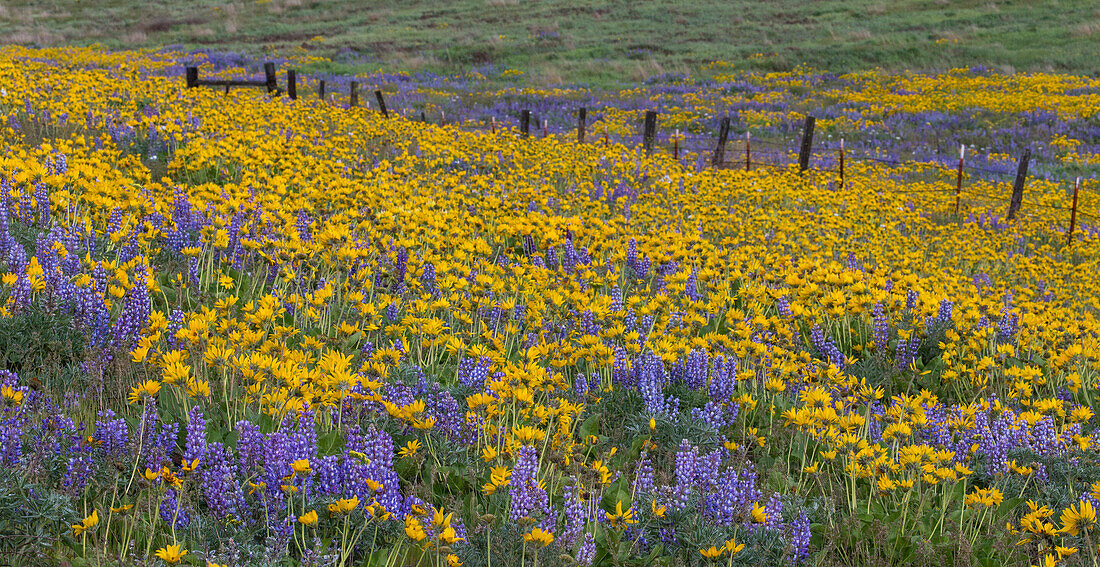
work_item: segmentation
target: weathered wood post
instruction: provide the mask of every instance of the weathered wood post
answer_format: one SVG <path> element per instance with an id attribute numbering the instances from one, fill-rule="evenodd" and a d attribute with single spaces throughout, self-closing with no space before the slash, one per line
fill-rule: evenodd
<path id="1" fill-rule="evenodd" d="M 382 90 L 375 90 L 374 93 L 378 102 L 381 111 L 384 117 L 388 117 L 388 112 L 383 95 Z"/>
<path id="2" fill-rule="evenodd" d="M 747 172 L 751 171 L 751 131 L 746 131 L 745 142 L 745 171 Z"/>
<path id="3" fill-rule="evenodd" d="M 318 97 L 323 100 L 325 99 L 325 88 L 326 84 L 324 80 L 320 80 L 318 86 Z"/>
<path id="4" fill-rule="evenodd" d="M 585 140 L 586 117 L 587 113 L 587 108 L 581 107 L 578 112 L 578 143 L 583 144 Z"/>
<path id="5" fill-rule="evenodd" d="M 844 190 L 845 162 L 845 142 L 843 138 L 840 139 L 839 162 L 839 186 L 840 190 Z"/>
<path id="6" fill-rule="evenodd" d="M 296 79 L 296 70 L 287 70 L 287 94 L 291 100 L 297 100 Z"/>
<path id="7" fill-rule="evenodd" d="M 1070 223 L 1067 235 L 1067 246 L 1073 244 L 1073 234 L 1075 227 L 1078 199 L 1078 195 L 1081 182 L 1081 178 L 1077 176 L 1074 188 Z"/>
<path id="8" fill-rule="evenodd" d="M 521 134 L 524 138 L 529 136 L 530 119 L 531 115 L 529 110 L 525 109 L 521 111 L 520 120 L 520 126 Z"/>
<path id="9" fill-rule="evenodd" d="M 274 93 L 277 89 L 277 80 L 275 66 L 274 62 L 266 62 L 264 65 L 264 69 L 266 81 L 266 86 L 268 94 Z"/>
<path id="10" fill-rule="evenodd" d="M 956 216 L 959 212 L 960 207 L 961 189 L 963 176 L 963 172 L 965 151 L 965 145 L 960 143 L 960 155 L 957 168 L 955 211 Z"/>
<path id="11" fill-rule="evenodd" d="M 712 167 L 721 167 L 725 160 L 725 151 L 729 133 L 730 125 L 730 118 L 728 115 L 723 117 L 720 123 L 717 145 L 712 156 L 711 163 Z"/>
<path id="12" fill-rule="evenodd" d="M 1027 173 L 1030 157 L 1030 149 L 1026 149 L 1020 159 L 1008 213 L 1007 220 L 1015 220 L 1022 203 L 1023 191 Z"/>
<path id="13" fill-rule="evenodd" d="M 644 120 L 643 139 L 643 149 L 647 154 L 651 153 L 656 136 L 656 132 L 657 112 L 651 110 L 646 112 Z"/>
<path id="14" fill-rule="evenodd" d="M 197 87 L 198 77 L 198 67 L 186 67 L 185 71 L 186 77 L 186 84 L 187 88 L 193 88 Z"/>
<path id="15" fill-rule="evenodd" d="M 799 168 L 800 172 L 804 171 L 808 169 L 813 136 L 815 123 L 815 118 L 812 116 L 807 116 L 804 125 L 802 141 L 799 156 Z"/>
<path id="16" fill-rule="evenodd" d="M 359 99 L 358 94 L 358 82 L 352 81 L 350 84 L 350 94 L 349 106 L 354 107 L 358 106 Z"/>

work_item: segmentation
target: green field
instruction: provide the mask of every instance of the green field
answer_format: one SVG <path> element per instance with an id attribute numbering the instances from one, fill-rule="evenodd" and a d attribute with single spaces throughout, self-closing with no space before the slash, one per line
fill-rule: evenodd
<path id="1" fill-rule="evenodd" d="M 176 45 L 260 55 L 302 49 L 334 61 L 320 69 L 342 72 L 375 70 L 457 72 L 490 63 L 525 71 L 527 84 L 544 85 L 579 82 L 603 85 L 635 82 L 666 73 L 698 73 L 705 63 L 721 59 L 743 69 L 786 70 L 803 63 L 823 70 L 844 71 L 880 67 L 890 70 L 935 70 L 983 64 L 1005 71 L 1069 71 L 1096 76 L 1100 71 L 1100 3 L 1089 0 L 896 0 L 799 1 L 695 0 L 677 2 L 576 0 L 485 0 L 373 2 L 346 0 L 263 0 L 256 2 L 94 0 L 6 0 L 0 4 L 0 31 L 6 42 L 34 46 L 100 44 L 111 49 Z"/>

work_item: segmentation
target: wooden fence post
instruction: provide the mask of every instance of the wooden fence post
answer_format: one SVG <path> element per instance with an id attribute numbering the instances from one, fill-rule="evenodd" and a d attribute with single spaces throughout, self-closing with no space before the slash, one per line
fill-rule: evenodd
<path id="1" fill-rule="evenodd" d="M 318 97 L 323 100 L 325 99 L 325 82 L 324 80 L 320 80 L 318 86 Z"/>
<path id="2" fill-rule="evenodd" d="M 198 76 L 198 67 L 186 67 L 186 84 L 187 88 L 194 88 L 197 86 Z"/>
<path id="3" fill-rule="evenodd" d="M 586 117 L 587 113 L 586 107 L 580 107 L 578 114 L 578 143 L 583 144 L 585 140 Z"/>
<path id="4" fill-rule="evenodd" d="M 673 141 L 673 153 L 674 159 L 679 160 L 679 138 L 680 134 L 679 129 L 676 129 L 674 134 Z"/>
<path id="5" fill-rule="evenodd" d="M 1067 246 L 1072 245 L 1073 243 L 1073 234 L 1075 227 L 1078 199 L 1078 194 L 1081 182 L 1081 178 L 1077 176 L 1074 188 L 1070 223 L 1067 235 Z"/>
<path id="6" fill-rule="evenodd" d="M 960 206 L 961 188 L 962 184 L 965 149 L 965 144 L 960 144 L 960 155 L 957 170 L 955 210 L 955 214 L 958 215 Z"/>
<path id="7" fill-rule="evenodd" d="M 844 190 L 845 162 L 845 145 L 844 138 L 841 138 L 840 141 L 839 164 L 839 186 L 840 190 Z"/>
<path id="8" fill-rule="evenodd" d="M 747 130 L 745 138 L 746 147 L 745 154 L 745 171 L 747 172 L 751 171 L 751 131 Z"/>
<path id="9" fill-rule="evenodd" d="M 802 141 L 799 156 L 799 168 L 800 172 L 804 171 L 808 168 L 814 130 L 815 120 L 814 116 L 807 116 L 804 125 Z"/>
<path id="10" fill-rule="evenodd" d="M 651 110 L 646 112 L 644 120 L 643 139 L 643 149 L 647 154 L 651 153 L 656 136 L 656 132 L 657 112 Z"/>
<path id="11" fill-rule="evenodd" d="M 728 138 L 730 125 L 730 118 L 728 115 L 723 117 L 720 123 L 717 145 L 712 156 L 711 165 L 716 168 L 721 167 L 725 160 L 725 149 Z"/>
<path id="12" fill-rule="evenodd" d="M 358 94 L 358 82 L 352 81 L 350 84 L 350 90 L 349 97 L 350 95 L 349 106 L 354 107 L 358 106 L 359 99 Z"/>
<path id="13" fill-rule="evenodd" d="M 1030 149 L 1027 149 L 1021 157 L 1018 168 L 1007 218 L 1010 221 L 1015 219 L 1022 203 L 1022 198 L 1030 157 Z"/>
<path id="14" fill-rule="evenodd" d="M 423 110 L 421 113 L 421 116 L 422 122 L 427 123 L 426 114 Z"/>
<path id="15" fill-rule="evenodd" d="M 297 100 L 296 79 L 296 70 L 287 70 L 287 94 L 291 100 Z"/>
<path id="16" fill-rule="evenodd" d="M 375 94 L 377 100 L 381 111 L 384 117 L 388 117 L 388 111 L 384 100 L 382 90 L 375 90 L 374 94 Z"/>
<path id="17" fill-rule="evenodd" d="M 269 94 L 274 93 L 277 89 L 277 80 L 275 66 L 274 62 L 266 62 L 264 65 L 264 69 L 266 80 L 266 86 Z"/>
<path id="18" fill-rule="evenodd" d="M 521 134 L 524 138 L 529 136 L 530 119 L 531 115 L 529 110 L 525 109 L 521 111 L 520 120 L 520 126 Z"/>

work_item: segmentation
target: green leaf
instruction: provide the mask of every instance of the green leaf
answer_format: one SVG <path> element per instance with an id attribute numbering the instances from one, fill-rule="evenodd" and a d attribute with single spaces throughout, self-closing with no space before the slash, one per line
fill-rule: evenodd
<path id="1" fill-rule="evenodd" d="M 318 444 L 319 452 L 322 456 L 329 455 L 335 455 L 342 452 L 345 444 L 345 439 L 339 431 L 335 430 L 327 433 L 323 434 L 318 437 Z"/>
<path id="2" fill-rule="evenodd" d="M 601 415 L 598 413 L 594 413 L 584 421 L 577 430 L 577 434 L 581 442 L 583 442 L 591 435 L 597 435 L 599 431 L 599 424 Z"/>

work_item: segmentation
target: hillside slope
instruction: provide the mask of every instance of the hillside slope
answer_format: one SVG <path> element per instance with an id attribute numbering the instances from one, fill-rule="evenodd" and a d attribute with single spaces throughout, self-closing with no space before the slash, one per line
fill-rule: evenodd
<path id="1" fill-rule="evenodd" d="M 257 2 L 99 0 L 92 2 L 9 0 L 0 5 L 0 32 L 7 42 L 27 45 L 100 44 L 110 48 L 180 45 L 254 54 L 303 48 L 337 62 L 331 70 L 398 70 L 452 72 L 491 63 L 527 71 L 527 82 L 542 84 L 579 81 L 600 84 L 636 81 L 664 73 L 693 73 L 712 60 L 724 60 L 739 68 L 788 69 L 802 63 L 835 72 L 868 68 L 935 70 L 982 64 L 1015 71 L 1053 70 L 1095 75 L 1100 71 L 1100 6 L 1089 0 L 895 0 L 822 0 L 809 3 L 793 0 L 688 0 L 672 3 L 655 0 L 461 0 L 446 2 L 410 0 L 399 3 L 345 0 L 261 0 Z"/>

